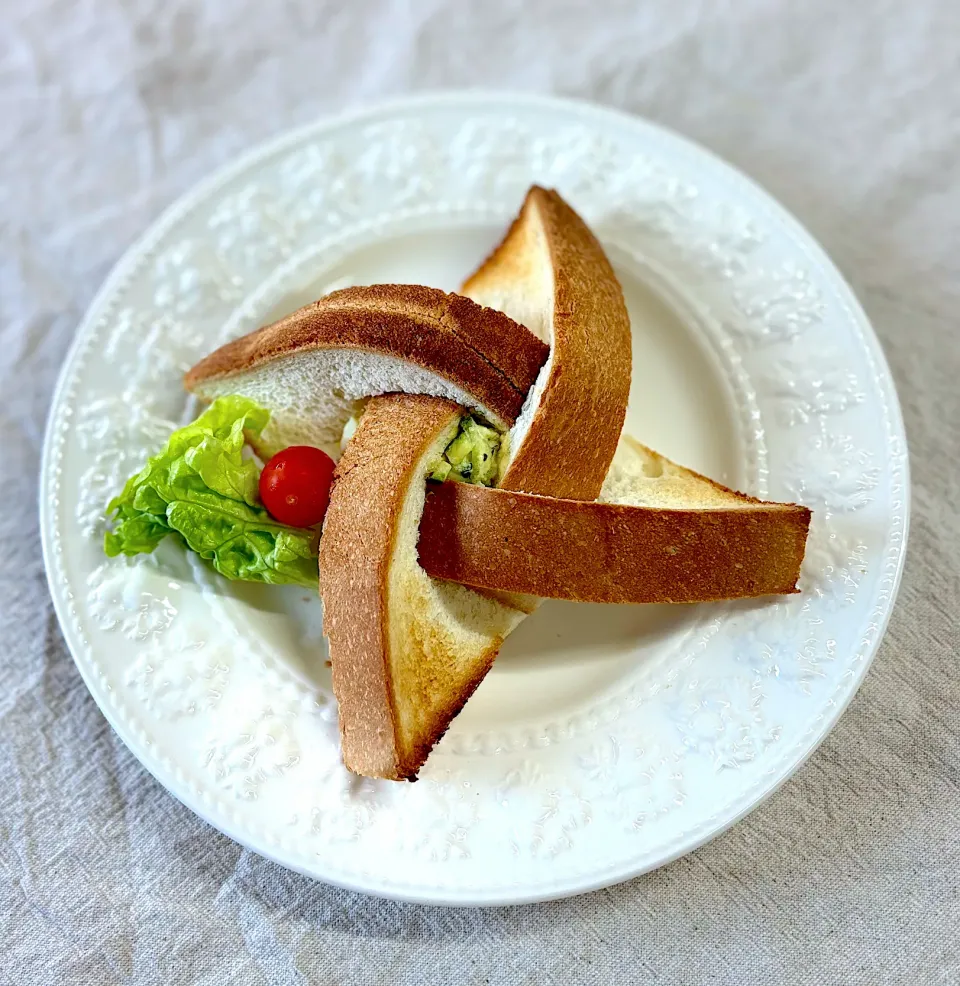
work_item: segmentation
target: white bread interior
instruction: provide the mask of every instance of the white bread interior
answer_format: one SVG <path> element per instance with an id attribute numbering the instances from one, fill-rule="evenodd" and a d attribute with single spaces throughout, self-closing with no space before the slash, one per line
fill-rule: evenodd
<path id="1" fill-rule="evenodd" d="M 599 502 L 633 506 L 673 509 L 766 509 L 769 505 L 761 501 L 753 500 L 719 485 L 713 481 L 682 466 L 663 456 L 627 435 L 622 435 L 599 497 Z"/>
<path id="2" fill-rule="evenodd" d="M 473 396 L 447 379 L 396 357 L 352 349 L 330 348 L 302 352 L 225 377 L 204 381 L 194 389 L 203 400 L 212 400 L 224 394 L 238 394 L 252 399 L 271 411 L 270 420 L 257 443 L 257 452 L 265 459 L 289 445 L 312 445 L 322 448 L 335 458 L 339 455 L 339 444 L 346 421 L 359 413 L 362 403 L 371 396 L 397 392 L 428 395 L 448 399 L 476 413 L 502 430 L 508 425 L 489 408 L 479 404 Z"/>

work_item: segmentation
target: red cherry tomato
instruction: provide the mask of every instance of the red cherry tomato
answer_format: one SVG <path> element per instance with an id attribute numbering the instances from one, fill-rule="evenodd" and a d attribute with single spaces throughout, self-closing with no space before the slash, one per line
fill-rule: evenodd
<path id="1" fill-rule="evenodd" d="M 335 464 L 324 451 L 310 446 L 291 446 L 274 455 L 262 470 L 259 483 L 260 498 L 270 514 L 281 523 L 297 527 L 311 527 L 321 522 L 327 509 Z"/>

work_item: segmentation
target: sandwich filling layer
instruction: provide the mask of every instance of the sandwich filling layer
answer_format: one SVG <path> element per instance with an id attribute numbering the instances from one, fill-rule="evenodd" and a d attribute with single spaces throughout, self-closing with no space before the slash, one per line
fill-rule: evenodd
<path id="1" fill-rule="evenodd" d="M 429 472 L 428 479 L 439 481 L 452 480 L 487 486 L 495 486 L 499 473 L 504 437 L 496 429 L 482 424 L 470 415 L 461 418 L 456 435 L 446 446 L 440 459 Z"/>

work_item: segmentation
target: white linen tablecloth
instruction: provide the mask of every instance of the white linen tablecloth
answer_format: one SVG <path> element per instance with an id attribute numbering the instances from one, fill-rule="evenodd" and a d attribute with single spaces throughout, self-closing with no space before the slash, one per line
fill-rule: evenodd
<path id="1" fill-rule="evenodd" d="M 248 0 L 1 0 L 0 5 L 0 222 L 0 494 L 0 978 L 14 984 L 595 983 L 960 983 L 960 511 L 960 4 L 955 0 L 745 0 L 690 3 L 413 0 L 285 3 Z M 889 633 L 859 695 L 822 748 L 780 792 L 728 833 L 689 857 L 623 886 L 558 903 L 481 911 L 439 909 L 386 902 L 312 883 L 240 849 L 175 802 L 134 760 L 97 711 L 67 653 L 48 597 L 38 543 L 36 492 L 42 430 L 58 368 L 84 309 L 113 263 L 165 206 L 210 171 L 264 138 L 344 107 L 417 88 L 491 84 L 586 97 L 650 117 L 701 141 L 760 181 L 810 227 L 851 281 L 880 334 L 899 386 L 913 458 L 913 520 L 906 576 Z"/>

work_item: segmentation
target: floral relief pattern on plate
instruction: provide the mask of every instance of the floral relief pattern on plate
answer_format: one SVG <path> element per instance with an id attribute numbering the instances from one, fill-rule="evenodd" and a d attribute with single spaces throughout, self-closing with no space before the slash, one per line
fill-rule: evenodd
<path id="1" fill-rule="evenodd" d="M 243 798 L 252 800 L 258 797 L 263 786 L 272 780 L 282 778 L 299 765 L 301 749 L 296 734 L 297 710 L 286 708 L 275 709 L 271 706 L 266 706 L 242 720 L 236 731 L 225 735 L 218 734 L 211 739 L 205 757 L 207 766 L 220 786 Z"/>
<path id="2" fill-rule="evenodd" d="M 165 647 L 146 650 L 139 654 L 126 675 L 126 683 L 150 712 L 161 718 L 173 720 L 188 716 L 202 715 L 213 710 L 222 699 L 229 680 L 230 665 L 228 655 L 198 636 L 192 640 L 167 643 Z"/>
<path id="3" fill-rule="evenodd" d="M 867 399 L 855 373 L 844 366 L 842 353 L 835 350 L 812 357 L 809 352 L 792 354 L 774 362 L 762 375 L 760 386 L 777 404 L 777 419 L 786 426 L 803 425 L 821 415 L 839 414 Z"/>
<path id="4" fill-rule="evenodd" d="M 874 452 L 859 445 L 852 435 L 828 429 L 822 419 L 820 432 L 809 437 L 796 456 L 785 478 L 786 486 L 799 502 L 808 503 L 815 507 L 821 505 L 832 511 L 841 512 L 858 510 L 872 501 L 872 491 L 879 485 L 881 471 Z"/>
<path id="5" fill-rule="evenodd" d="M 156 567 L 155 561 L 138 559 L 132 563 L 125 560 L 111 560 L 100 565 L 87 577 L 86 611 L 102 631 L 118 631 L 131 641 L 142 642 L 161 636 L 172 626 L 178 612 L 169 592 L 153 592 L 155 581 L 146 578 L 147 573 Z"/>

